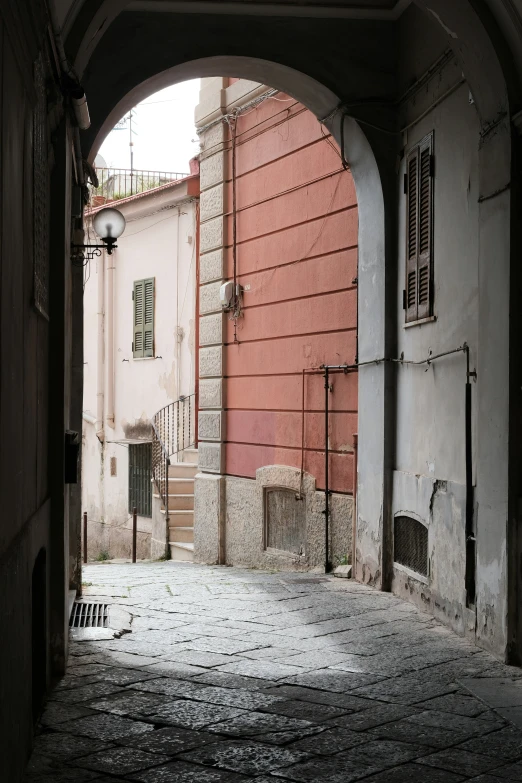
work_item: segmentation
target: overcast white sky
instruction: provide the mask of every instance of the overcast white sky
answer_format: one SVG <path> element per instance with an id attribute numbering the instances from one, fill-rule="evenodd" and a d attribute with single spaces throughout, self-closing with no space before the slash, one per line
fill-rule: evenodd
<path id="1" fill-rule="evenodd" d="M 174 172 L 189 172 L 189 159 L 199 153 L 199 143 L 191 140 L 197 139 L 194 121 L 194 109 L 199 100 L 200 79 L 196 79 L 178 84 L 151 95 L 135 108 L 133 119 L 134 168 L 144 170 Z M 100 153 L 108 166 L 120 168 L 130 168 L 129 132 L 128 123 L 124 123 L 126 128 L 109 133 L 101 148 Z"/>

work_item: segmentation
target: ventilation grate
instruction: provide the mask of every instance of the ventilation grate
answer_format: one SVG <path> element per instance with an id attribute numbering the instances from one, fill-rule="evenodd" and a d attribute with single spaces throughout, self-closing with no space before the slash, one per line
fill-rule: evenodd
<path id="1" fill-rule="evenodd" d="M 426 526 L 417 520 L 406 516 L 396 516 L 394 524 L 394 561 L 424 576 L 428 577 L 428 530 Z"/>
<path id="2" fill-rule="evenodd" d="M 71 615 L 69 624 L 71 628 L 89 628 L 93 627 L 104 628 L 108 627 L 108 605 L 101 603 L 91 603 L 75 601 Z"/>

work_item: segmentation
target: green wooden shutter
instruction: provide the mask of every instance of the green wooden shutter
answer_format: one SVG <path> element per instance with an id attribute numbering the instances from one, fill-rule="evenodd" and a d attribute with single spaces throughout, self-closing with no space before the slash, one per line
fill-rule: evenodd
<path id="1" fill-rule="evenodd" d="M 133 313 L 133 354 L 134 358 L 140 358 L 144 356 L 144 280 L 134 282 L 133 298 L 134 302 Z"/>
<path id="2" fill-rule="evenodd" d="M 143 356 L 150 357 L 154 356 L 154 313 L 155 283 L 154 278 L 143 280 L 144 294 L 144 351 Z"/>

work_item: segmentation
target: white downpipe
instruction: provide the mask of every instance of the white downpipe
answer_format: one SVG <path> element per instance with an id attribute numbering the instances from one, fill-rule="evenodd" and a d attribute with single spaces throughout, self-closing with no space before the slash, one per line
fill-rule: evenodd
<path id="1" fill-rule="evenodd" d="M 107 319 L 107 328 L 106 332 L 107 344 L 107 398 L 106 405 L 107 409 L 106 420 L 107 425 L 114 430 L 115 426 L 115 378 L 114 355 L 114 283 L 115 265 L 114 254 L 110 255 L 106 255 L 104 250 L 107 264 L 107 301 L 106 305 Z"/>
<path id="2" fill-rule="evenodd" d="M 98 262 L 97 317 L 97 395 L 96 418 L 96 434 L 100 442 L 103 443 L 105 439 L 104 428 L 104 298 L 105 288 L 104 281 L 105 253 L 104 251 Z"/>
<path id="3" fill-rule="evenodd" d="M 181 352 L 181 337 L 179 319 L 179 278 L 180 256 L 180 225 L 181 209 L 178 205 L 177 212 L 176 263 L 176 355 L 177 381 L 176 398 L 180 398 L 181 390 L 180 386 L 181 378 L 181 370 L 180 366 Z"/>

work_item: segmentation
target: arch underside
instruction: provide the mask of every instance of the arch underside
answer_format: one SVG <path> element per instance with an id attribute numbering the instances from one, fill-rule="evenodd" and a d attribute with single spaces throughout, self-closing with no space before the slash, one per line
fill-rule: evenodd
<path id="1" fill-rule="evenodd" d="M 465 607 L 465 600 L 447 601 L 444 613 L 461 612 L 461 626 L 470 624 L 469 612 L 475 613 L 476 634 L 481 643 L 503 656 L 510 645 L 518 647 L 515 580 L 509 590 L 508 550 L 519 545 L 508 521 L 516 487 L 509 485 L 509 434 L 512 416 L 508 392 L 510 373 L 508 346 L 513 337 L 508 318 L 498 318 L 498 312 L 509 312 L 511 273 L 511 195 L 506 186 L 512 176 L 510 115 L 520 99 L 515 63 L 498 54 L 497 32 L 488 36 L 483 22 L 468 3 L 433 0 L 428 9 L 410 6 L 399 19 L 300 18 L 159 12 L 112 2 L 112 18 L 95 37 L 80 36 L 73 26 L 68 42 L 69 53 L 76 62 L 89 102 L 92 125 L 82 136 L 83 154 L 92 160 L 110 127 L 132 106 L 160 88 L 187 79 L 209 76 L 238 76 L 279 88 L 304 104 L 329 127 L 339 144 L 342 139 L 356 187 L 359 209 L 359 361 L 398 357 L 403 315 L 397 296 L 402 286 L 399 274 L 400 189 L 397 174 L 404 148 L 413 140 L 415 130 L 405 135 L 397 132 L 444 93 L 443 77 L 435 86 L 428 80 L 411 105 L 408 89 L 447 51 L 448 65 L 442 76 L 463 76 L 476 111 L 477 143 L 476 179 L 479 196 L 477 258 L 478 277 L 476 361 L 480 371 L 473 399 L 477 418 L 474 462 L 477 551 L 477 607 Z M 359 415 L 358 578 L 388 589 L 393 583 L 392 544 L 393 489 L 398 439 L 395 369 L 385 363 L 367 366 L 359 375 Z M 335 109 L 341 104 L 345 105 L 346 122 Z M 482 368 L 494 367 L 494 381 Z"/>

